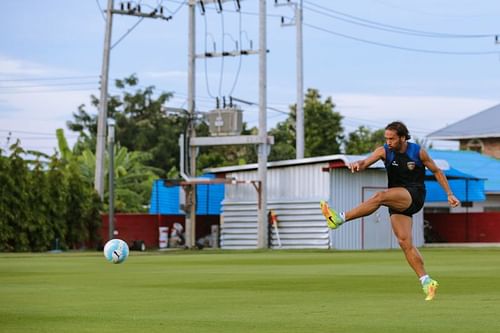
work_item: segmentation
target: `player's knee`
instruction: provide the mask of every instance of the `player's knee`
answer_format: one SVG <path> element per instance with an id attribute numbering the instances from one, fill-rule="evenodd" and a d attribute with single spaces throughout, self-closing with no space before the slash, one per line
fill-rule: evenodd
<path id="1" fill-rule="evenodd" d="M 398 238 L 398 241 L 400 246 L 402 250 L 407 251 L 405 250 L 410 250 L 413 246 L 410 238 L 406 238 L 406 237 L 404 238 Z"/>
<path id="2" fill-rule="evenodd" d="M 377 192 L 371 197 L 371 201 L 372 200 L 379 205 L 382 205 L 384 203 L 385 197 L 384 192 Z"/>

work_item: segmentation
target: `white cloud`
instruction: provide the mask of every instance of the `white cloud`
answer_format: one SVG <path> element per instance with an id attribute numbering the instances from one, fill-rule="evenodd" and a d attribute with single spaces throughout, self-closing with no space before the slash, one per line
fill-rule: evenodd
<path id="1" fill-rule="evenodd" d="M 45 75 L 51 71 L 47 68 L 41 65 L 34 63 L 22 60 L 15 59 L 0 55 L 0 73 L 4 76 L 14 76 L 27 75 L 34 76 Z"/>
<path id="2" fill-rule="evenodd" d="M 390 121 L 399 120 L 407 123 L 408 127 L 414 127 L 415 132 L 423 133 L 425 132 L 429 133 L 481 111 L 498 103 L 498 101 L 487 99 L 440 96 L 397 96 L 362 94 L 330 94 L 337 105 L 338 110 L 349 122 L 362 124 L 373 127 L 380 128 Z"/>

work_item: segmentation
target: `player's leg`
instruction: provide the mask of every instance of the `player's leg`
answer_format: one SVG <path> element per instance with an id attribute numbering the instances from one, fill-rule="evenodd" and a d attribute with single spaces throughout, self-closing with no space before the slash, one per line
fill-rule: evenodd
<path id="1" fill-rule="evenodd" d="M 418 250 L 413 244 L 412 239 L 412 218 L 408 216 L 400 214 L 391 214 L 391 222 L 393 231 L 402 249 L 409 264 L 415 272 L 421 282 L 423 290 L 426 296 L 425 300 L 432 300 L 435 296 L 438 285 L 437 281 L 433 280 L 426 272 L 424 266 L 424 261 L 422 256 Z"/>
<path id="2" fill-rule="evenodd" d="M 399 187 L 391 188 L 378 192 L 371 197 L 370 198 L 353 209 L 349 211 L 345 212 L 345 221 L 347 221 L 369 215 L 376 211 L 382 205 L 397 211 L 404 211 L 411 205 L 412 199 L 410 193 L 405 188 Z"/>
<path id="3" fill-rule="evenodd" d="M 387 206 L 392 209 L 398 211 L 404 211 L 410 206 L 412 199 L 409 192 L 405 188 L 401 188 L 392 188 L 378 192 L 366 201 L 350 211 L 339 213 L 329 207 L 326 201 L 321 201 L 320 204 L 321 210 L 327 221 L 328 227 L 332 229 L 335 229 L 345 222 L 361 217 L 369 215 L 378 209 L 382 205 Z"/>
<path id="4" fill-rule="evenodd" d="M 400 214 L 392 214 L 390 219 L 393 231 L 398 241 L 400 246 L 404 253 L 409 264 L 415 272 L 419 278 L 426 275 L 423 258 L 417 248 L 413 245 L 412 240 L 412 218 L 408 216 Z"/>

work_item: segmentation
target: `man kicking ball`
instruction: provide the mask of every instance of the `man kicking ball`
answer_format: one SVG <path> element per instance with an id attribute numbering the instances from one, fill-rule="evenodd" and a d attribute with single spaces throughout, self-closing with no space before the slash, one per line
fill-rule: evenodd
<path id="1" fill-rule="evenodd" d="M 329 228 L 335 229 L 344 223 L 373 213 L 381 206 L 388 206 L 392 229 L 408 262 L 419 278 L 426 296 L 425 300 L 432 300 L 435 296 L 438 285 L 438 282 L 434 280 L 426 273 L 422 256 L 412 242 L 412 215 L 420 211 L 424 204 L 426 191 L 424 181 L 426 167 L 433 172 L 438 182 L 447 194 L 448 202 L 451 207 L 457 207 L 460 202 L 452 193 L 446 177 L 424 149 L 417 144 L 409 142 L 410 136 L 407 127 L 401 122 L 396 121 L 387 125 L 384 133 L 386 144 L 378 148 L 364 160 L 357 161 L 348 165 L 352 173 L 364 170 L 379 160 L 384 161 L 388 177 L 388 189 L 377 193 L 367 200 L 351 210 L 339 213 L 329 208 L 325 201 L 321 201 L 320 206 Z"/>

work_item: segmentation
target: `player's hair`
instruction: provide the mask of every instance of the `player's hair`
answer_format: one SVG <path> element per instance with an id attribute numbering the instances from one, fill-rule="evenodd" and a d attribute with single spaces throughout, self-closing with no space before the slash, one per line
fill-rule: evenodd
<path id="1" fill-rule="evenodd" d="M 392 130 L 396 132 L 399 137 L 405 137 L 406 140 L 409 140 L 411 137 L 409 133 L 408 129 L 404 123 L 400 121 L 395 121 L 393 122 L 392 122 L 386 126 L 385 130 Z"/>

